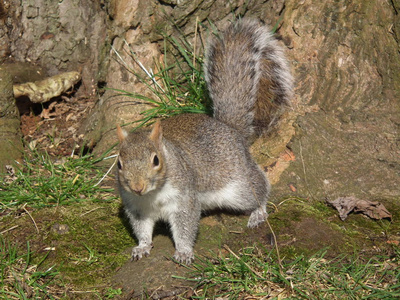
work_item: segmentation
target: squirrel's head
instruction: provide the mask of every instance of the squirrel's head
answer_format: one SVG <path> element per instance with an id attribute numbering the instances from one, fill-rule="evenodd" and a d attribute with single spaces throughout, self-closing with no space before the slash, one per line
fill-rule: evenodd
<path id="1" fill-rule="evenodd" d="M 157 121 L 151 130 L 139 130 L 129 134 L 117 125 L 117 132 L 120 143 L 120 150 L 117 164 L 119 181 L 124 189 L 138 195 L 144 195 L 156 189 L 164 183 L 165 171 L 165 166 L 162 145 L 162 130 L 160 121 Z"/>

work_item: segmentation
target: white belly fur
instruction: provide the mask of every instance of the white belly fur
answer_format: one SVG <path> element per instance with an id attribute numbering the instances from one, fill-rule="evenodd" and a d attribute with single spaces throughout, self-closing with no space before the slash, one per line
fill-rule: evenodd
<path id="1" fill-rule="evenodd" d="M 154 220 L 161 219 L 168 220 L 170 214 L 174 212 L 178 209 L 178 204 L 176 199 L 180 193 L 177 189 L 167 182 L 159 191 L 153 191 L 145 195 L 140 196 L 135 194 L 129 193 L 129 203 L 132 208 L 136 211 L 138 211 L 141 215 L 145 215 L 150 218 Z"/>
<path id="2" fill-rule="evenodd" d="M 227 208 L 235 210 L 239 210 L 243 209 L 243 196 L 242 191 L 243 189 L 240 183 L 233 182 L 226 185 L 226 186 L 218 190 L 204 192 L 199 195 L 199 199 L 203 210 L 206 210 L 220 208 Z"/>
<path id="3" fill-rule="evenodd" d="M 158 191 L 153 191 L 145 195 L 140 196 L 130 193 L 125 193 L 125 195 L 129 196 L 129 205 L 133 210 L 138 211 L 141 215 L 145 215 L 154 220 L 161 219 L 168 220 L 170 215 L 183 208 L 177 199 L 181 193 L 168 182 Z M 198 201 L 200 201 L 202 210 L 207 210 L 221 208 L 226 208 L 234 210 L 242 210 L 246 207 L 243 205 L 244 197 L 242 184 L 233 182 L 218 190 L 199 193 L 197 195 Z"/>

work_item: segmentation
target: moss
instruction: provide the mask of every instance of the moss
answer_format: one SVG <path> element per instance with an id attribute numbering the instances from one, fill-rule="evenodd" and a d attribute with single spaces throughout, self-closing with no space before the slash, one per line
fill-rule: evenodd
<path id="1" fill-rule="evenodd" d="M 4 237 L 12 239 L 11 235 L 18 236 L 18 243 L 22 251 L 26 251 L 26 241 L 29 241 L 31 250 L 37 254 L 33 255 L 38 262 L 48 252 L 48 256 L 41 267 L 45 269 L 52 267 L 59 272 L 64 284 L 74 290 L 95 290 L 101 293 L 105 286 L 110 286 L 111 279 L 116 270 L 130 258 L 124 251 L 132 245 L 133 241 L 120 219 L 119 215 L 120 201 L 115 201 L 111 203 L 82 203 L 75 205 L 60 207 L 56 209 L 52 208 L 44 208 L 31 213 L 39 229 L 39 235 L 36 231 L 29 217 L 14 218 L 10 215 L 2 219 L 7 222 L 7 228 L 17 224 L 19 226 Z M 64 228 L 62 231 L 55 229 L 59 227 Z"/>
<path id="2" fill-rule="evenodd" d="M 6 233 L 4 238 L 17 240 L 21 249 L 26 250 L 26 241 L 30 242 L 30 247 L 36 254 L 32 257 L 37 264 L 47 253 L 48 255 L 41 268 L 45 270 L 53 266 L 59 272 L 59 276 L 67 289 L 83 291 L 95 291 L 94 294 L 85 294 L 86 300 L 95 294 L 104 295 L 107 287 L 113 287 L 114 277 L 121 266 L 125 267 L 129 257 L 129 249 L 134 243 L 129 227 L 120 214 L 120 200 L 106 203 L 102 202 L 97 203 L 83 202 L 78 204 L 53 208 L 45 208 L 30 212 L 39 230 L 39 235 L 29 216 L 25 214 L 3 216 L 0 232 L 18 224 L 17 228 Z M 354 253 L 389 252 L 391 245 L 386 242 L 395 237 L 400 229 L 399 224 L 386 221 L 373 221 L 359 214 L 351 214 L 345 222 L 340 220 L 336 211 L 321 201 L 311 201 L 300 198 L 289 198 L 277 204 L 277 210 L 270 209 L 269 221 L 277 237 L 281 259 L 292 259 L 302 255 L 310 256 L 327 248 L 327 257 L 335 257 L 341 254 L 353 255 Z M 202 218 L 199 235 L 195 247 L 196 255 L 208 259 L 214 253 L 224 252 L 224 243 L 236 253 L 242 253 L 243 249 L 256 245 L 267 251 L 276 251 L 271 242 L 270 228 L 265 225 L 255 229 L 245 229 L 248 217 L 241 215 L 212 214 Z M 171 269 L 172 263 L 162 258 L 172 256 L 173 248 L 170 238 L 165 238 L 169 233 L 167 224 L 160 224 L 155 233 L 157 248 L 152 249 L 152 256 L 134 264 L 129 264 L 129 276 L 136 276 L 135 272 L 141 273 L 146 264 L 152 265 L 162 274 L 177 273 L 178 269 Z M 393 203 L 389 203 L 387 207 L 397 220 L 400 215 L 399 210 L 395 204 L 398 199 L 393 199 Z M 154 265 L 153 259 L 159 259 L 158 265 Z M 160 234 L 166 242 L 160 243 Z"/>
<path id="3" fill-rule="evenodd" d="M 399 225 L 386 220 L 375 221 L 360 214 L 351 214 L 344 222 L 339 219 L 337 211 L 321 201 L 310 201 L 306 199 L 297 198 L 282 201 L 278 206 L 278 210 L 270 215 L 269 220 L 271 225 L 277 236 L 279 250 L 284 257 L 293 257 L 300 254 L 308 256 L 313 254 L 320 250 L 327 248 L 329 256 L 334 257 L 340 254 L 345 253 L 351 254 L 355 251 L 372 251 L 377 248 L 380 251 L 390 251 L 390 244 L 387 243 L 391 236 L 395 234 L 399 229 Z M 399 213 L 394 212 L 394 217 Z"/>

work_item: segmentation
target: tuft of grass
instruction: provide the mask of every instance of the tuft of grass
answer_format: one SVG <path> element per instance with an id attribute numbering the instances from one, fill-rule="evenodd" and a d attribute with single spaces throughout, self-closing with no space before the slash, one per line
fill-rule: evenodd
<path id="1" fill-rule="evenodd" d="M 196 55 L 196 51 L 192 45 L 182 34 L 179 40 L 171 36 L 164 35 L 164 56 L 162 62 L 155 62 L 157 73 L 147 69 L 137 58 L 134 52 L 127 42 L 125 41 L 128 56 L 133 63 L 139 65 L 145 75 L 143 76 L 130 67 L 130 65 L 114 47 L 113 49 L 122 65 L 131 73 L 137 77 L 148 89 L 151 93 L 152 97 L 147 96 L 118 89 L 108 88 L 115 91 L 120 95 L 135 98 L 151 106 L 152 107 L 142 112 L 143 118 L 137 121 L 139 123 L 138 127 L 142 126 L 154 118 L 163 118 L 185 113 L 211 113 L 210 102 L 206 90 L 206 85 L 202 68 L 203 62 L 203 58 Z M 166 53 L 173 52 L 166 49 L 175 49 L 177 54 L 173 56 L 173 62 L 168 61 Z"/>
<path id="2" fill-rule="evenodd" d="M 30 251 L 29 242 L 27 244 L 27 252 L 23 254 L 19 254 L 17 246 L 5 241 L 0 234 L 0 299 L 55 299 L 54 296 L 63 294 L 59 281 L 57 278 L 58 272 L 51 267 L 46 270 L 42 270 L 41 267 L 42 263 L 46 260 L 47 255 L 40 258 L 38 263 L 34 264 L 31 257 L 35 254 Z"/>
<path id="3" fill-rule="evenodd" d="M 283 260 L 282 265 L 277 264 L 276 258 L 272 252 L 261 251 L 256 248 L 246 248 L 238 255 L 231 252 L 226 256 L 220 256 L 204 259 L 198 258 L 197 262 L 191 268 L 192 272 L 190 278 L 180 278 L 196 282 L 194 299 L 207 299 L 211 297 L 219 297 L 233 299 L 244 299 L 249 296 L 253 299 L 282 299 L 286 298 L 305 299 L 396 299 L 400 297 L 400 248 L 396 247 L 391 256 L 375 256 L 365 261 L 357 255 L 351 257 L 344 255 L 331 259 L 326 258 L 326 250 L 321 251 L 310 257 L 306 257 L 301 255 L 290 261 Z"/>
<path id="4" fill-rule="evenodd" d="M 64 157 L 60 159 L 55 159 L 49 156 L 46 152 L 29 151 L 23 163 L 19 165 L 16 169 L 9 169 L 9 174 L 0 183 L 1 200 L 0 201 L 2 206 L 9 209 L 15 207 L 25 204 L 35 208 L 62 205 L 83 201 L 106 201 L 116 198 L 111 193 L 114 189 L 106 188 L 97 185 L 103 174 L 103 170 L 99 165 L 103 158 L 96 158 L 91 155 L 87 155 L 79 157 Z"/>
<path id="5" fill-rule="evenodd" d="M 108 288 L 106 291 L 106 292 L 104 296 L 105 299 L 114 299 L 114 297 L 122 295 L 122 289 L 120 288 L 115 289 L 113 288 Z"/>

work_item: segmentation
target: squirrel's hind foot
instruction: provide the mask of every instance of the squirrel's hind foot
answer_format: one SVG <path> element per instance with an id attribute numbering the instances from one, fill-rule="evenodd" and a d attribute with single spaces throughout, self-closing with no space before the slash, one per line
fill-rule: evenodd
<path id="1" fill-rule="evenodd" d="M 174 255 L 174 259 L 180 263 L 185 263 L 183 264 L 190 265 L 194 260 L 194 255 L 193 251 L 189 252 L 181 252 L 177 250 L 176 250 Z"/>
<path id="2" fill-rule="evenodd" d="M 268 216 L 268 214 L 266 211 L 265 207 L 259 207 L 251 213 L 247 226 L 250 228 L 255 228 L 266 220 Z"/>
<path id="3" fill-rule="evenodd" d="M 131 261 L 135 261 L 139 260 L 144 256 L 146 257 L 150 255 L 150 250 L 152 249 L 153 245 L 151 244 L 149 245 L 145 245 L 137 246 L 132 249 L 131 260 Z"/>

